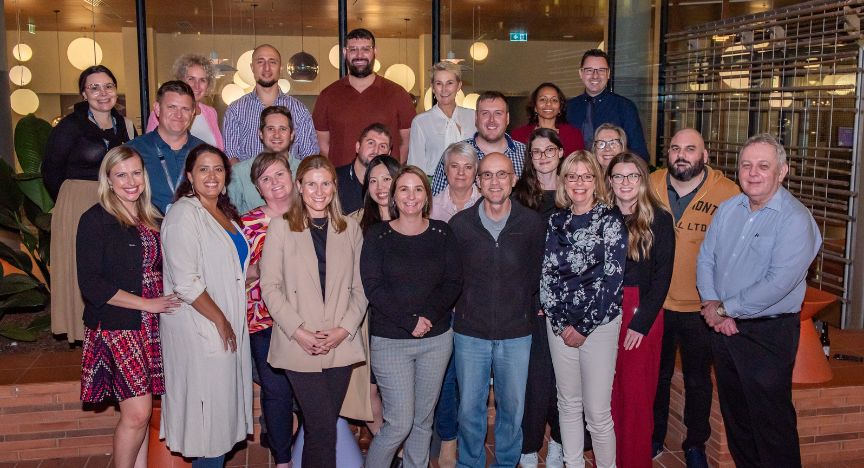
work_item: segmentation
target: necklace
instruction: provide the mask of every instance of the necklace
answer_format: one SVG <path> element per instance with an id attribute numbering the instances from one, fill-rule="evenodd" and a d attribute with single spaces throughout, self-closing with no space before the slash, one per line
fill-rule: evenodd
<path id="1" fill-rule="evenodd" d="M 327 218 L 309 218 L 309 225 L 314 228 L 322 231 L 326 229 L 327 223 Z M 321 221 L 321 225 L 315 222 L 320 219 L 324 221 Z"/>

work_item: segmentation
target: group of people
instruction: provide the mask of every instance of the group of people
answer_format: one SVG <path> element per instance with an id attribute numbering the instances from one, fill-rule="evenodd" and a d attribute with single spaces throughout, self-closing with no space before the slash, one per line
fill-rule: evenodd
<path id="1" fill-rule="evenodd" d="M 359 28 L 348 34 L 344 54 L 349 74 L 323 90 L 313 112 L 277 87 L 282 58 L 274 46 L 260 45 L 253 53 L 254 90 L 229 106 L 220 128 L 215 110 L 203 102 L 215 80 L 209 59 L 189 54 L 177 60 L 174 79 L 161 85 L 144 136 L 116 111 L 117 83 L 110 69 L 89 67 L 78 80 L 83 101 L 52 131 L 43 168 L 48 191 L 55 196 L 52 315 L 54 331 L 84 342 L 81 398 L 88 402 L 119 401 L 121 417 L 114 436 L 114 460 L 118 467 L 146 467 L 147 427 L 154 395 L 161 395 L 161 434 L 170 449 L 193 459 L 193 467 L 223 467 L 226 453 L 252 433 L 253 377 L 259 384 L 268 444 L 277 467 L 291 467 L 295 412 L 304 430 L 302 467 L 337 467 L 337 427 L 341 416 L 366 425 L 373 436 L 364 465 L 428 467 L 433 436 L 441 440 L 439 466 L 486 467 L 487 402 L 494 388 L 494 466 L 534 468 L 550 426 L 546 466 L 583 466 L 587 435 L 597 467 L 644 467 L 664 449 L 671 376 L 679 346 L 686 390 L 684 449 L 688 466 L 707 466 L 712 360 L 731 452 L 740 466 L 800 466 L 791 381 L 807 268 L 821 245 L 820 233 L 808 210 L 781 186 L 789 168 L 783 146 L 769 134 L 752 137 L 739 153 L 738 185 L 710 167 L 704 141 L 696 129 L 681 129 L 670 139 L 666 168 L 649 173 L 645 141 L 634 104 L 608 90 L 609 62 L 602 50 L 586 51 L 579 70 L 587 91 L 569 102 L 555 83 L 541 83 L 529 97 L 529 124 L 507 133 L 510 117 L 506 96 L 493 90 L 479 95 L 476 112 L 454 102 L 462 84 L 460 67 L 446 61 L 433 66 L 430 80 L 437 104 L 417 117 L 408 93 L 372 71 L 376 50 L 373 33 Z"/>

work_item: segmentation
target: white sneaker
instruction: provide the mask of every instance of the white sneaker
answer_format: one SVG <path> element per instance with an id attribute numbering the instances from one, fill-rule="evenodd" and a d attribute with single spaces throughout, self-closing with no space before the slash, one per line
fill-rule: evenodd
<path id="1" fill-rule="evenodd" d="M 562 445 L 550 439 L 548 445 L 545 467 L 550 468 L 564 468 L 563 457 L 563 449 Z"/>
<path id="2" fill-rule="evenodd" d="M 538 468 L 538 455 L 535 451 L 534 453 L 525 454 L 521 454 L 519 466 L 523 468 Z"/>

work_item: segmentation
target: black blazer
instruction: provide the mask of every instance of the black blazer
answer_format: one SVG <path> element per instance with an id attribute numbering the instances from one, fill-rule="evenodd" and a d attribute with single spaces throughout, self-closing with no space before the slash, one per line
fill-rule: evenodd
<path id="1" fill-rule="evenodd" d="M 138 330 L 141 326 L 141 311 L 109 305 L 107 302 L 121 289 L 131 294 L 140 296 L 142 292 L 143 268 L 143 248 L 137 228 L 124 226 L 100 205 L 96 204 L 84 213 L 79 222 L 77 234 L 77 265 L 78 283 L 85 303 L 84 322 L 88 328 L 93 329 L 100 327 L 105 330 Z"/>

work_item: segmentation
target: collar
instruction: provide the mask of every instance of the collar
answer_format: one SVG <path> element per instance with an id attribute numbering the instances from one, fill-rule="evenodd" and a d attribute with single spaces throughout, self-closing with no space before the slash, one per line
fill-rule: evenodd
<path id="1" fill-rule="evenodd" d="M 176 150 L 170 147 L 170 145 L 162 139 L 160 134 L 158 132 L 158 127 L 152 131 L 147 135 L 152 134 L 152 138 L 154 139 L 154 143 L 157 147 L 161 147 L 168 150 L 171 154 L 177 154 L 189 149 L 188 147 L 192 141 L 192 137 L 187 130 L 187 137 L 186 141 L 180 149 Z"/>
<path id="2" fill-rule="evenodd" d="M 375 77 L 372 84 L 366 89 L 368 89 L 381 86 L 382 81 L 382 77 L 376 73 L 372 72 Z M 350 75 L 345 76 L 336 82 L 340 83 L 343 87 L 344 86 L 356 91 L 350 83 L 349 79 Z"/>
<path id="3" fill-rule="evenodd" d="M 473 136 L 466 141 L 472 145 L 478 154 L 485 156 L 485 153 L 481 150 L 477 144 L 477 139 L 479 135 L 479 132 L 475 132 Z M 509 153 L 515 152 L 515 147 L 514 140 L 505 131 L 504 136 L 507 143 L 508 148 L 506 152 Z"/>
<path id="4" fill-rule="evenodd" d="M 759 211 L 766 209 L 770 209 L 777 212 L 780 212 L 787 196 L 789 196 L 789 192 L 781 185 L 768 201 Z M 750 198 L 746 194 L 742 193 L 742 199 L 739 204 L 740 205 L 745 207 L 748 211 L 751 210 Z"/>
<path id="5" fill-rule="evenodd" d="M 601 93 L 596 96 L 590 96 L 587 91 L 582 94 L 585 96 L 586 101 L 598 102 L 602 102 L 602 101 L 611 94 L 607 83 L 607 85 Z"/>
<path id="6" fill-rule="evenodd" d="M 281 100 L 285 96 L 288 94 L 283 93 L 279 87 L 278 83 L 273 86 L 277 88 L 277 95 L 273 105 L 277 105 L 277 102 Z M 255 101 L 256 101 L 263 107 L 263 103 L 257 93 L 257 85 L 249 94 L 253 96 Z"/>
<path id="7" fill-rule="evenodd" d="M 701 181 L 691 192 L 678 197 L 679 199 L 688 196 L 697 192 L 703 187 L 709 176 L 708 171 L 708 166 L 706 165 L 703 169 L 703 177 Z M 677 190 L 671 183 L 671 174 L 667 168 L 666 180 L 667 186 L 667 190 L 673 190 L 677 195 Z"/>

